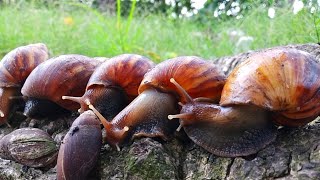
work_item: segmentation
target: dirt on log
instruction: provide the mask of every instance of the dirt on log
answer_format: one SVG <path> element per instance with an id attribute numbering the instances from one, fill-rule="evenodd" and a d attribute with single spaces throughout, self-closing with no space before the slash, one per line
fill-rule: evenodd
<path id="1" fill-rule="evenodd" d="M 226 158 L 218 157 L 209 153 L 189 140 L 183 132 L 178 133 L 172 140 L 165 142 L 148 138 L 137 139 L 131 144 L 125 147 L 119 152 L 106 145 L 102 146 L 100 160 L 91 175 L 91 179 L 176 179 L 180 180 L 185 179 L 288 179 L 319 179 L 320 175 L 320 124 L 316 120 L 304 127 L 291 129 L 289 128 L 281 128 L 275 141 L 251 157 Z M 16 113 L 10 118 L 11 128 L 4 125 L 0 127 L 0 138 L 17 128 L 26 127 L 35 127 L 40 128 L 46 131 L 59 143 L 60 143 L 77 114 L 53 120 L 33 120 L 25 121 L 22 115 Z M 42 169 L 29 168 L 12 161 L 0 159 L 0 180 L 15 179 L 56 179 L 56 168 Z M 220 58 L 212 61 L 221 67 L 227 75 L 234 67 L 249 56 L 253 51 L 233 56 Z M 305 44 L 301 45 L 289 45 L 288 48 L 296 48 L 310 53 L 320 62 L 320 46 L 316 44 Z"/>

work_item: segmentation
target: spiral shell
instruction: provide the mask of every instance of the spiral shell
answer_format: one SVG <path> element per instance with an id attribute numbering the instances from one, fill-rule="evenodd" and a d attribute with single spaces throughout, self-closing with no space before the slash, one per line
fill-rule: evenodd
<path id="1" fill-rule="evenodd" d="M 213 64 L 207 62 L 199 57 L 193 56 L 183 56 L 167 60 L 157 65 L 156 67 L 146 74 L 139 88 L 139 94 L 145 90 L 151 87 L 155 87 L 159 90 L 165 92 L 170 92 L 176 94 L 176 86 L 170 82 L 171 78 L 175 79 L 188 93 L 192 98 L 200 97 L 198 96 L 219 100 L 221 93 L 221 91 L 225 82 L 225 77 L 221 71 Z M 180 101 L 184 102 L 187 100 L 183 99 Z"/>
<path id="2" fill-rule="evenodd" d="M 100 61 L 92 59 L 88 57 L 80 55 L 63 55 L 53 58 L 43 63 L 36 68 L 32 72 L 27 79 L 21 91 L 24 97 L 32 97 L 49 100 L 57 104 L 66 109 L 71 110 L 76 110 L 80 107 L 78 103 L 71 101 L 62 100 L 61 97 L 64 95 L 76 96 L 80 96 L 84 93 L 86 85 L 91 75 L 95 69 L 100 63 Z"/>
<path id="3" fill-rule="evenodd" d="M 237 67 L 230 75 L 223 90 L 220 103 L 223 106 L 238 104 L 250 104 L 267 109 L 276 113 L 274 117 L 276 122 L 281 125 L 292 126 L 297 126 L 304 125 L 315 117 L 319 115 L 320 111 L 320 66 L 312 56 L 305 52 L 293 49 L 277 48 L 275 49 L 267 50 L 253 55 Z"/>
<path id="4" fill-rule="evenodd" d="M 14 131 L 0 139 L 0 157 L 4 159 L 12 160 L 27 166 L 32 167 L 51 167 L 55 166 L 58 154 L 58 150 L 57 146 L 55 142 L 47 133 L 40 129 L 34 128 L 22 128 Z"/>
<path id="5" fill-rule="evenodd" d="M 192 56 L 185 56 L 167 60 L 157 65 L 145 75 L 139 87 L 139 96 L 135 99 L 119 113 L 115 116 L 111 122 L 106 122 L 102 116 L 92 108 L 98 116 L 106 130 L 106 140 L 111 146 L 119 148 L 119 146 L 131 139 L 139 137 L 159 137 L 165 140 L 169 139 L 169 138 L 172 133 L 178 126 L 178 121 L 172 121 L 168 119 L 168 114 L 176 114 L 179 109 L 178 102 L 189 101 L 191 98 L 185 91 L 189 92 L 192 97 L 203 97 L 210 100 L 215 99 L 216 100 L 220 98 L 221 91 L 225 81 L 224 75 L 218 70 L 216 66 L 198 57 Z M 184 88 L 178 88 L 175 84 L 177 80 Z"/>
<path id="6" fill-rule="evenodd" d="M 9 116 L 10 111 L 13 104 L 11 97 L 19 95 L 21 87 L 26 79 L 34 68 L 47 59 L 49 57 L 47 46 L 41 43 L 36 44 L 31 44 L 26 46 L 22 46 L 15 49 L 11 51 L 1 60 L 0 65 L 0 125 L 6 123 Z"/>
<path id="7" fill-rule="evenodd" d="M 87 85 L 86 89 L 87 91 L 97 85 L 101 85 L 105 87 L 121 87 L 125 91 L 129 98 L 129 100 L 133 100 L 138 94 L 138 88 L 146 72 L 153 68 L 154 63 L 147 58 L 139 55 L 133 54 L 125 54 L 116 56 L 106 61 L 97 68 L 92 75 Z"/>
<path id="8" fill-rule="evenodd" d="M 48 50 L 45 44 L 40 43 L 36 44 L 31 44 L 26 46 L 22 46 L 15 49 L 11 51 L 6 55 L 2 58 L 0 65 L 0 87 L 21 87 L 23 83 L 33 69 L 41 63 L 45 61 L 49 57 Z"/>

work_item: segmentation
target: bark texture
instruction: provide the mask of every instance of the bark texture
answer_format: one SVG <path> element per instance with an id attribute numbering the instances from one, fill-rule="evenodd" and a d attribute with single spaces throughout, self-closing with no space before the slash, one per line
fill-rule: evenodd
<path id="1" fill-rule="evenodd" d="M 101 150 L 101 155 L 100 160 L 95 169 L 91 174 L 91 179 L 176 179 L 180 180 L 185 179 L 273 179 L 319 179 L 320 175 L 320 124 L 315 121 L 304 127 L 295 129 L 283 128 L 279 129 L 278 137 L 274 142 L 256 154 L 250 157 L 226 158 L 218 157 L 209 153 L 189 140 L 183 132 L 177 133 L 173 139 L 167 142 L 160 141 L 148 138 L 137 139 L 131 144 L 125 147 L 119 152 L 105 144 Z M 24 127 L 37 127 L 45 130 L 54 137 L 57 142 L 60 143 L 77 114 L 71 116 L 67 118 L 59 118 L 54 121 L 42 120 L 35 120 L 23 121 L 23 117 L 16 113 L 11 119 L 11 124 L 14 128 L 10 128 L 4 125 L 0 127 L 0 138 L 12 131 L 15 128 Z M 37 169 L 25 167 L 17 163 L 11 161 L 0 159 L 0 179 L 56 179 L 56 169 Z M 220 58 L 212 61 L 222 67 L 225 73 L 229 74 L 231 70 L 253 52 L 249 52 L 233 56 Z M 320 46 L 316 44 L 305 44 L 301 45 L 290 45 L 289 48 L 297 48 L 308 52 L 315 56 L 318 61 L 320 61 Z"/>

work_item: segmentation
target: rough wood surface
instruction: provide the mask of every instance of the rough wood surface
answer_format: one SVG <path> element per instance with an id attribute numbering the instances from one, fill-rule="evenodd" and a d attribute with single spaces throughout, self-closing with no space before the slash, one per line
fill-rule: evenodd
<path id="1" fill-rule="evenodd" d="M 277 140 L 252 157 L 240 158 L 224 158 L 218 157 L 207 152 L 190 141 L 183 132 L 175 135 L 175 138 L 167 142 L 161 142 L 150 138 L 146 138 L 135 140 L 132 144 L 125 147 L 119 152 L 112 149 L 107 145 L 102 147 L 100 161 L 92 174 L 92 179 L 176 179 L 180 180 L 185 179 L 276 179 L 319 179 L 320 175 L 320 124 L 316 121 L 302 128 L 291 129 L 285 128 L 279 129 Z M 55 168 L 47 169 L 37 169 L 25 167 L 17 163 L 11 161 L 0 159 L 0 179 L 55 179 L 56 172 Z M 37 120 L 23 121 L 23 117 L 18 114 L 14 114 L 11 123 L 14 128 L 25 127 L 37 127 L 45 130 L 50 133 L 57 142 L 61 142 L 68 128 L 77 115 L 66 118 L 59 118 L 54 121 L 44 120 Z M 230 70 L 247 57 L 251 52 L 234 56 L 219 58 L 213 62 L 221 66 L 226 74 L 229 74 Z M 305 44 L 303 45 L 291 45 L 287 47 L 296 48 L 309 52 L 313 55 L 320 61 L 320 46 L 316 44 Z M 4 125 L 0 127 L 0 138 L 14 129 Z"/>

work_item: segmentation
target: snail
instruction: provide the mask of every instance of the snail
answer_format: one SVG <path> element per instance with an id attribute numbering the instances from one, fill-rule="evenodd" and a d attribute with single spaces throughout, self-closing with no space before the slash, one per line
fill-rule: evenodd
<path id="1" fill-rule="evenodd" d="M 102 145 L 102 135 L 100 126 L 100 122 L 92 111 L 85 111 L 74 121 L 69 131 L 64 138 L 59 151 L 57 163 L 57 179 L 59 180 L 66 179 L 70 180 L 75 179 L 75 180 L 82 179 L 87 179 L 87 177 L 90 172 L 96 164 L 100 153 L 100 149 Z"/>
<path id="2" fill-rule="evenodd" d="M 26 46 L 22 46 L 15 49 L 11 51 L 6 55 L 3 58 L 0 63 L 0 121 L 0 125 L 6 123 L 10 126 L 7 122 L 8 117 L 12 106 L 12 101 L 11 97 L 18 96 L 21 88 L 24 82 L 29 75 L 33 69 L 41 63 L 48 59 L 49 53 L 48 55 L 48 50 L 45 44 L 39 43 L 37 44 L 31 44 Z"/>
<path id="3" fill-rule="evenodd" d="M 92 105 L 108 119 L 111 119 L 118 113 L 135 98 L 138 94 L 138 88 L 143 78 L 144 74 L 148 71 L 153 68 L 154 64 L 150 60 L 145 57 L 139 55 L 131 54 L 124 54 L 112 58 L 106 61 L 99 66 L 94 72 L 90 78 L 88 83 L 86 87 L 86 91 L 83 96 L 79 97 L 63 96 L 62 95 L 62 99 L 70 100 L 78 103 L 82 106 L 79 110 L 80 114 L 81 113 L 89 109 L 88 104 Z"/>
<path id="4" fill-rule="evenodd" d="M 139 96 L 135 99 L 109 122 L 90 104 L 88 108 L 92 109 L 102 122 L 106 131 L 106 142 L 120 150 L 119 146 L 132 138 L 145 136 L 150 137 L 160 137 L 165 140 L 177 128 L 178 123 L 173 121 L 169 121 L 167 117 L 170 114 L 177 113 L 179 109 L 177 101 L 186 102 L 185 96 L 179 97 L 176 92 L 176 88 L 169 80 L 173 78 L 182 85 L 193 98 L 199 97 L 210 98 L 212 101 L 220 99 L 221 90 L 225 82 L 225 77 L 220 72 L 215 65 L 195 56 L 184 56 L 167 60 L 155 66 L 152 70 L 145 74 L 144 78 L 141 83 L 138 90 Z"/>
<path id="5" fill-rule="evenodd" d="M 184 103 L 180 114 L 173 115 L 169 115 L 168 119 L 180 118 L 180 122 L 188 136 L 197 144 L 201 146 L 208 151 L 216 155 L 228 157 L 245 156 L 256 153 L 270 143 L 275 140 L 277 133 L 276 125 L 296 127 L 305 125 L 319 115 L 320 111 L 320 76 L 320 66 L 312 56 L 305 52 L 293 49 L 279 48 L 275 48 L 253 54 L 233 70 L 229 76 L 223 89 L 219 106 L 206 102 L 198 102 L 190 98 L 188 102 Z M 174 84 L 181 89 L 180 94 L 188 98 L 188 94 L 178 83 Z"/>
<path id="6" fill-rule="evenodd" d="M 15 161 L 26 166 L 38 168 L 43 167 L 54 167 L 56 163 L 58 154 L 58 148 L 56 142 L 51 138 L 49 134 L 44 131 L 40 129 L 34 128 L 22 128 L 14 131 L 8 134 L 0 139 L 0 158 L 11 160 Z"/>
<path id="7" fill-rule="evenodd" d="M 72 101 L 63 100 L 60 98 L 64 95 L 79 96 L 84 93 L 86 85 L 91 75 L 95 69 L 101 62 L 82 55 L 62 55 L 55 58 L 50 59 L 40 65 L 34 69 L 26 80 L 21 90 L 22 95 L 26 100 L 26 104 L 24 113 L 27 117 L 34 118 L 40 118 L 47 117 L 56 113 L 57 112 L 64 112 L 68 110 L 72 111 L 77 110 L 80 106 L 76 103 Z"/>

